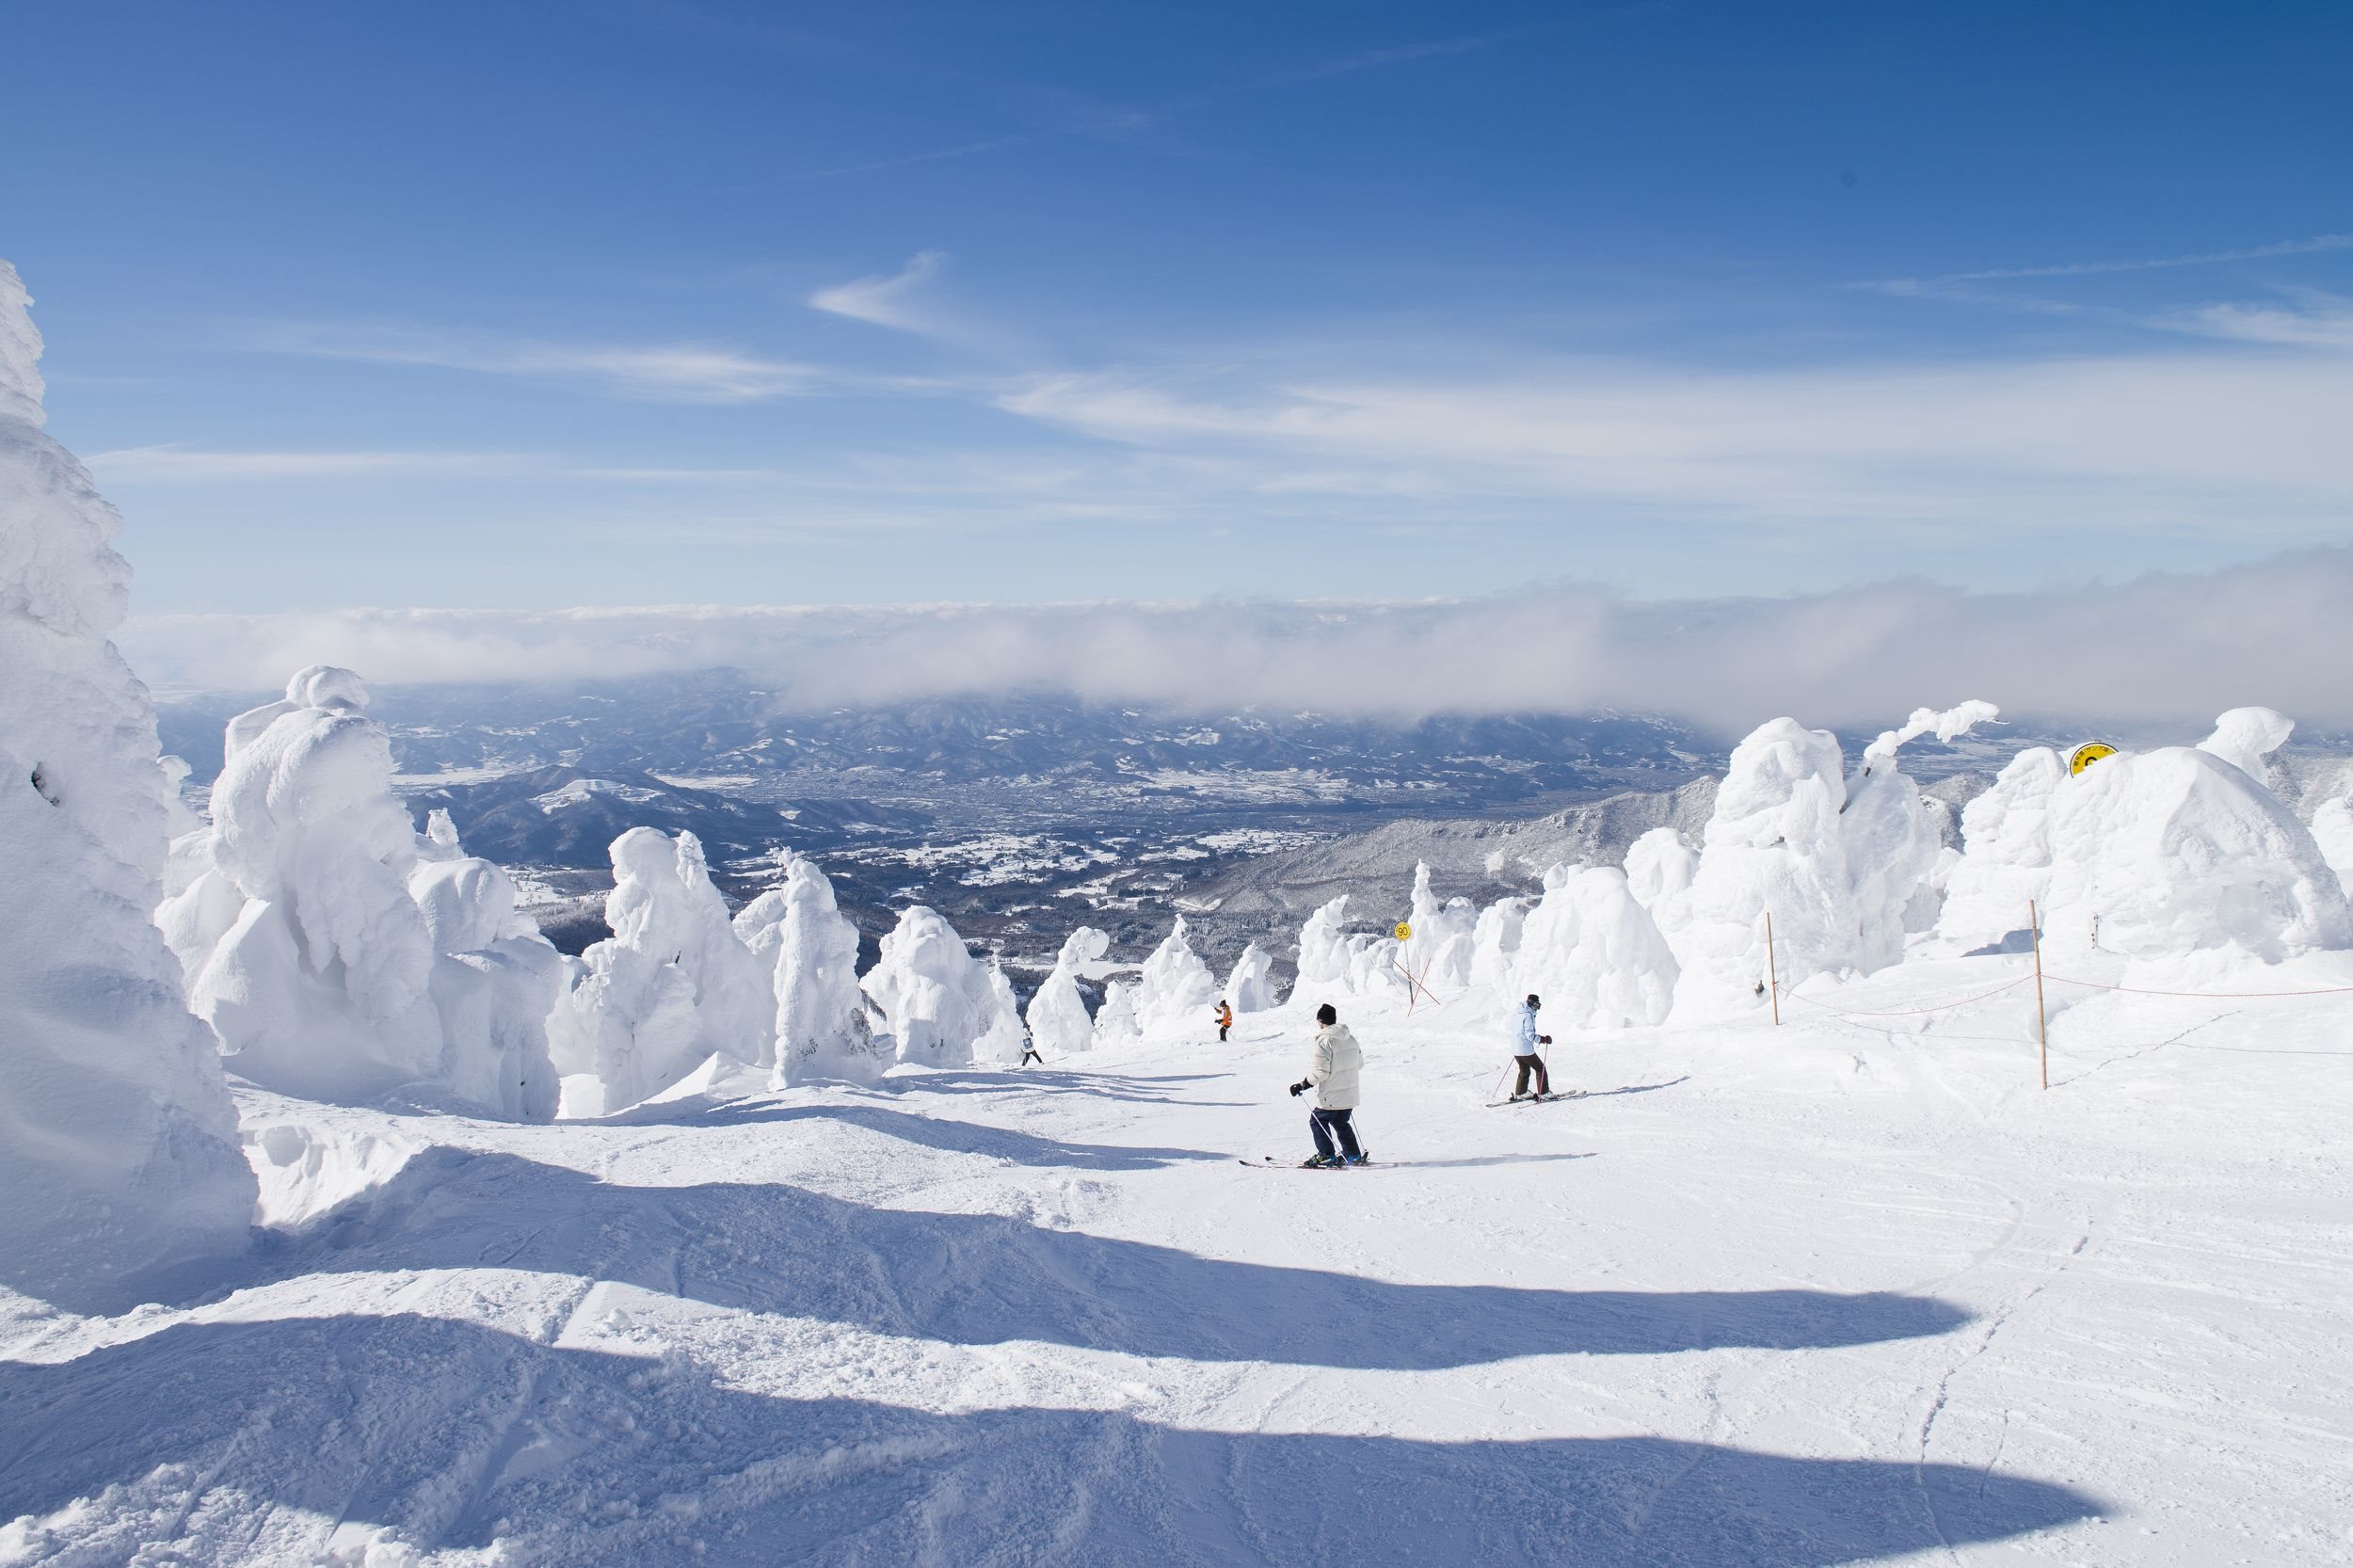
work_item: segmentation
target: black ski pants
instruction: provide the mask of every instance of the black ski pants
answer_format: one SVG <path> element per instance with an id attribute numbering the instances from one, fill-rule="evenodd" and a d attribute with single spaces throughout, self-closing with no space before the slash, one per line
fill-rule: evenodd
<path id="1" fill-rule="evenodd" d="M 1311 1112 L 1310 1128 L 1319 1155 L 1326 1159 L 1334 1157 L 1336 1136 L 1339 1153 L 1350 1159 L 1361 1158 L 1361 1151 L 1351 1122 L 1353 1111 L 1349 1109 L 1327 1109 L 1320 1107 Z"/>
<path id="2" fill-rule="evenodd" d="M 1528 1094 L 1531 1073 L 1535 1080 L 1538 1094 L 1549 1094 L 1548 1072 L 1541 1056 L 1534 1054 L 1515 1056 L 1518 1072 L 1514 1095 L 1518 1096 Z"/>

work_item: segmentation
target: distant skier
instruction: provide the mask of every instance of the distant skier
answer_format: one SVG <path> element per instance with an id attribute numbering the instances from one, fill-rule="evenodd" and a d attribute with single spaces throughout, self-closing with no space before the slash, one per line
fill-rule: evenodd
<path id="1" fill-rule="evenodd" d="M 1025 1066 L 1033 1061 L 1043 1065 L 1043 1058 L 1036 1048 L 1033 1036 L 1024 1032 L 1024 1052 L 1018 1066 Z"/>
<path id="2" fill-rule="evenodd" d="M 1216 1018 L 1220 1031 L 1220 1043 L 1226 1043 L 1233 1021 L 1233 1013 L 1226 1000 L 1222 998 L 1217 1004 Z"/>
<path id="3" fill-rule="evenodd" d="M 1317 1091 L 1316 1107 L 1310 1115 L 1310 1128 L 1318 1152 L 1302 1164 L 1311 1168 L 1334 1168 L 1369 1162 L 1359 1145 L 1350 1119 L 1357 1102 L 1362 1054 L 1350 1030 L 1338 1024 L 1335 1008 L 1325 1003 L 1316 1014 L 1318 1025 L 1306 1078 L 1290 1087 L 1289 1092 L 1295 1097 L 1313 1086 Z"/>
<path id="4" fill-rule="evenodd" d="M 1519 1009 L 1514 1023 L 1513 1049 L 1518 1074 L 1514 1090 L 1509 1099 L 1515 1101 L 1525 1098 L 1544 1099 L 1550 1096 L 1547 1068 L 1537 1048 L 1552 1044 L 1550 1036 L 1537 1032 L 1537 1014 L 1542 1002 L 1537 995 L 1529 994 Z M 1531 1096 L 1529 1088 L 1531 1072 L 1535 1080 L 1535 1090 Z"/>

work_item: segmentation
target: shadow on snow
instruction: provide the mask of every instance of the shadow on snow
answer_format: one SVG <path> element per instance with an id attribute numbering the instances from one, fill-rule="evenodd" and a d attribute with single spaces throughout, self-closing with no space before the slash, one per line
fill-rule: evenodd
<path id="1" fill-rule="evenodd" d="M 125 1560 L 145 1543 L 168 1539 L 192 1560 L 311 1560 L 337 1521 L 364 1531 L 382 1525 L 424 1549 L 480 1547 L 504 1535 L 516 1560 L 648 1566 L 957 1560 L 1166 1565 L 1331 1561 L 1367 1568 L 1441 1562 L 1833 1565 L 2012 1537 L 2086 1517 L 2100 1506 L 2073 1490 L 1971 1466 L 1791 1457 L 1647 1437 L 1447 1442 L 1355 1435 L 1232 1433 L 1176 1430 L 1119 1411 L 1016 1409 L 949 1415 L 850 1400 L 790 1400 L 721 1385 L 685 1356 L 645 1358 L 559 1348 L 443 1319 L 392 1315 L 178 1326 L 57 1366 L 0 1362 L 0 1516 L 50 1515 L 113 1487 L 105 1509 L 73 1510 L 26 1539 L 75 1560 Z"/>
<path id="2" fill-rule="evenodd" d="M 1842 1294 L 1803 1289 L 1657 1292 L 1401 1283 L 1222 1258 L 1000 1217 L 873 1208 L 780 1183 L 630 1188 L 513 1156 L 440 1148 L 418 1157 L 384 1189 L 340 1210 L 264 1265 L 273 1274 L 496 1267 L 617 1281 L 731 1308 L 818 1319 L 889 1335 L 970 1345 L 1035 1341 L 1146 1356 L 1406 1370 L 1455 1368 L 1536 1353 L 1647 1354 L 1731 1347 L 1789 1350 L 1849 1346 L 1940 1335 L 1971 1320 L 1964 1310 L 1940 1299 L 1891 1293 Z"/>

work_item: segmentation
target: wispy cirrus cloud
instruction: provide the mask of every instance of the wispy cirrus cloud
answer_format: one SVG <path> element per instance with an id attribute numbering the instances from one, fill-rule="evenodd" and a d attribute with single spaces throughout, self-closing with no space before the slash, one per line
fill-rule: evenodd
<path id="1" fill-rule="evenodd" d="M 394 477 L 444 477 L 690 485 L 718 485 L 769 481 L 783 477 L 777 469 L 614 465 L 542 454 L 444 451 L 235 451 L 164 444 L 97 452 L 84 460 L 107 484 L 193 484 L 288 481 L 375 480 Z"/>
<path id="2" fill-rule="evenodd" d="M 928 249 L 915 254 L 897 273 L 866 277 L 816 290 L 808 298 L 808 305 L 822 312 L 913 333 L 936 335 L 941 325 L 918 297 L 922 288 L 938 275 L 945 258 L 942 251 Z"/>
<path id="3" fill-rule="evenodd" d="M 1781 369 L 1711 369 L 1618 360 L 1525 357 L 1478 372 L 1273 374 L 1181 369 L 1042 375 L 1006 385 L 996 400 L 1007 412 L 1143 451 L 1217 458 L 1223 480 L 1248 472 L 1262 493 L 1422 496 L 1435 505 L 1491 496 L 1772 522 L 1980 529 L 1989 538 L 2055 529 L 2145 528 L 2287 542 L 2336 534 L 2353 510 L 2353 450 L 2341 438 L 2353 401 L 2353 364 L 2340 352 L 2284 357 L 2249 347 L 1897 364 L 1844 363 Z"/>
<path id="4" fill-rule="evenodd" d="M 725 345 L 693 343 L 647 345 L 571 344 L 386 326 L 276 324 L 254 332 L 246 346 L 272 352 L 363 362 L 437 368 L 578 386 L 611 395 L 647 401 L 727 405 L 808 394 L 835 379 L 818 366 L 758 355 Z"/>
<path id="5" fill-rule="evenodd" d="M 2067 278 L 2203 266 L 2353 249 L 2353 234 L 2325 234 L 2239 248 L 2127 259 L 2025 265 L 1954 272 L 1929 276 L 1869 280 L 1855 286 L 1898 293 L 1923 293 L 1945 286 L 2010 280 Z"/>

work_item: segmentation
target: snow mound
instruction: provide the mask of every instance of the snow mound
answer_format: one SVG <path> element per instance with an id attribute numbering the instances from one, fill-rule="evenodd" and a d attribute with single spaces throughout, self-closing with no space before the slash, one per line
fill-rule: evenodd
<path id="1" fill-rule="evenodd" d="M 992 980 L 992 967 L 975 962 L 959 934 L 937 913 L 920 904 L 904 910 L 893 931 L 884 936 L 877 965 L 860 982 L 867 996 L 881 1013 L 896 1047 L 897 1060 L 937 1066 L 968 1065 L 976 1060 L 991 1060 L 1000 1050 L 1005 1029 L 1019 1032 L 1019 1018 L 1004 1016 L 1011 1009 L 1010 986 L 1001 986 L 1001 974 Z M 975 1048 L 988 1039 L 991 1056 L 980 1056 Z"/>
<path id="2" fill-rule="evenodd" d="M 495 1116 L 544 1120 L 555 1112 L 556 1085 L 544 1023 L 561 986 L 562 959 L 516 911 L 514 884 L 497 865 L 465 856 L 446 817 L 420 837 L 392 792 L 389 735 L 366 712 L 366 688 L 352 671 L 314 665 L 293 676 L 283 699 L 239 714 L 227 728 L 224 768 L 212 792 L 213 823 L 173 845 L 173 892 L 155 916 L 182 963 L 195 1009 L 212 1023 L 235 1071 L 254 1082 L 300 1098 L 363 1101 L 398 1088 L 418 1088 Z"/>
<path id="3" fill-rule="evenodd" d="M 246 1243 L 256 1195 L 210 1030 L 188 1012 L 179 968 L 149 917 L 163 892 L 168 794 L 149 697 L 108 639 L 126 610 L 129 568 L 109 544 L 120 522 L 76 460 L 44 433 L 39 337 L 25 310 L 30 302 L 13 267 L 0 261 L 0 880 L 14 908 L 0 957 L 0 1285 L 65 1303 L 113 1290 L 138 1272 L 230 1251 Z"/>
<path id="4" fill-rule="evenodd" d="M 738 937 L 694 835 L 683 831 L 675 839 L 641 826 L 620 835 L 609 849 L 616 882 L 605 907 L 612 936 L 590 946 L 569 968 L 570 984 L 548 1017 L 550 1049 L 566 1079 L 591 1078 L 602 1087 L 597 1102 L 605 1112 L 645 1100 L 676 1083 L 715 1052 L 755 1067 L 773 1063 L 776 1007 L 759 960 Z M 573 1096 L 567 1081 L 568 1114 Z"/>
<path id="5" fill-rule="evenodd" d="M 1055 1057 L 1091 1049 L 1095 1029 L 1077 982 L 1083 969 L 1104 960 L 1112 942 L 1106 932 L 1081 925 L 1065 939 L 1055 964 L 1032 999 L 1025 1017 L 1032 1037 L 1042 1053 Z"/>

